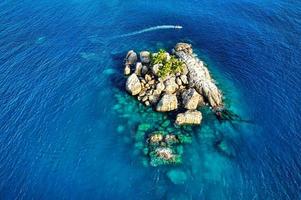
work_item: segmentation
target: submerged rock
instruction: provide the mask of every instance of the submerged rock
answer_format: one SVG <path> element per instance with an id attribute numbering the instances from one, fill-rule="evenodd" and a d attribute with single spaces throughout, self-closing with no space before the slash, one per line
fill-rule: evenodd
<path id="1" fill-rule="evenodd" d="M 178 103 L 176 95 L 172 94 L 165 94 L 161 99 L 157 105 L 156 110 L 160 112 L 165 112 L 175 110 L 178 108 Z"/>
<path id="2" fill-rule="evenodd" d="M 159 147 L 154 150 L 155 151 L 150 152 L 150 157 L 151 161 L 150 164 L 155 167 L 160 165 L 173 164 L 178 164 L 182 161 L 180 156 L 174 153 L 174 152 L 171 148 L 167 147 Z"/>
<path id="3" fill-rule="evenodd" d="M 186 173 L 181 170 L 179 170 L 173 169 L 175 170 L 170 170 L 167 174 L 167 176 L 172 183 L 177 185 L 180 184 L 184 184 L 187 179 L 187 177 Z"/>
<path id="4" fill-rule="evenodd" d="M 139 79 L 135 73 L 134 73 L 128 77 L 126 84 L 126 89 L 131 95 L 135 95 L 139 94 L 139 93 L 141 90 L 141 84 Z"/>
<path id="5" fill-rule="evenodd" d="M 179 113 L 176 118 L 176 124 L 181 125 L 199 125 L 201 123 L 202 117 L 201 112 L 197 111 L 190 111 L 190 110 L 183 113 Z"/>
<path id="6" fill-rule="evenodd" d="M 171 134 L 167 134 L 164 138 L 165 142 L 170 145 L 174 144 L 179 143 L 179 141 L 177 137 L 176 136 L 176 135 Z"/>
<path id="7" fill-rule="evenodd" d="M 153 133 L 153 134 L 149 136 L 149 143 L 152 144 L 161 142 L 163 140 L 163 136 L 160 132 L 157 132 Z"/>
<path id="8" fill-rule="evenodd" d="M 235 157 L 236 153 L 235 154 L 235 150 L 231 144 L 226 140 L 222 140 L 222 141 L 216 143 L 216 145 L 215 145 L 218 151 L 223 154 L 229 157 Z"/>

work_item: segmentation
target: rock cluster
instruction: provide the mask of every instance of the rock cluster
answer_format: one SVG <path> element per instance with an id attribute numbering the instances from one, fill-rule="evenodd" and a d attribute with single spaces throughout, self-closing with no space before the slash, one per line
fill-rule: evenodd
<path id="1" fill-rule="evenodd" d="M 139 53 L 139 59 L 136 53 L 132 50 L 127 53 L 125 60 L 124 74 L 128 76 L 126 83 L 126 89 L 131 95 L 136 96 L 138 100 L 148 106 L 152 106 L 157 112 L 168 112 L 180 109 L 184 109 L 184 113 L 179 113 L 176 118 L 176 124 L 181 125 L 196 125 L 201 123 L 202 117 L 201 112 L 197 110 L 200 106 L 204 106 L 207 102 L 212 108 L 222 106 L 222 94 L 211 77 L 209 72 L 202 61 L 200 61 L 193 53 L 192 45 L 185 43 L 178 43 L 172 51 L 173 56 L 166 52 L 164 54 L 166 61 L 176 59 L 177 64 L 182 63 L 182 67 L 180 72 L 177 71 L 170 73 L 170 68 L 167 76 L 160 76 L 160 70 L 164 70 L 164 67 L 162 63 L 153 63 L 151 59 L 159 53 L 151 53 L 147 51 L 143 51 Z"/>

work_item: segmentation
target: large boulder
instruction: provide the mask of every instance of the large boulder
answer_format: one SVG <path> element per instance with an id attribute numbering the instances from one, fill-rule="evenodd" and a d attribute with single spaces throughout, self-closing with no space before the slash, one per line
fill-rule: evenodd
<path id="1" fill-rule="evenodd" d="M 201 96 L 197 93 L 195 89 L 191 88 L 187 90 L 182 93 L 182 100 L 183 106 L 187 109 L 191 110 L 195 110 L 198 106 L 199 101 Z"/>
<path id="2" fill-rule="evenodd" d="M 221 105 L 222 105 L 222 95 L 220 91 L 214 83 L 210 81 L 206 81 L 202 83 L 201 91 L 204 97 L 208 100 L 209 104 L 213 107 L 217 107 Z"/>
<path id="3" fill-rule="evenodd" d="M 137 61 L 137 53 L 132 50 L 131 50 L 127 53 L 126 57 L 125 62 L 126 60 L 126 64 L 130 65 L 134 65 Z"/>
<path id="4" fill-rule="evenodd" d="M 140 51 L 140 59 L 143 64 L 147 64 L 150 63 L 151 59 L 151 57 L 150 52 L 146 51 L 142 51 L 141 53 Z"/>
<path id="5" fill-rule="evenodd" d="M 126 84 L 126 90 L 132 95 L 137 95 L 141 90 L 141 84 L 139 79 L 135 73 L 134 73 L 128 77 Z"/>
<path id="6" fill-rule="evenodd" d="M 165 87 L 164 91 L 168 94 L 172 94 L 176 92 L 177 91 L 179 87 L 177 83 L 176 82 L 176 78 L 173 76 L 169 78 L 165 81 L 165 84 L 164 82 Z"/>
<path id="7" fill-rule="evenodd" d="M 201 112 L 197 111 L 190 111 L 190 110 L 183 113 L 179 113 L 176 118 L 176 124 L 181 125 L 197 125 L 201 124 L 202 116 Z"/>
<path id="8" fill-rule="evenodd" d="M 176 110 L 178 106 L 178 103 L 176 95 L 170 94 L 165 94 L 158 103 L 156 107 L 156 110 L 160 112 L 165 112 L 169 111 Z"/>

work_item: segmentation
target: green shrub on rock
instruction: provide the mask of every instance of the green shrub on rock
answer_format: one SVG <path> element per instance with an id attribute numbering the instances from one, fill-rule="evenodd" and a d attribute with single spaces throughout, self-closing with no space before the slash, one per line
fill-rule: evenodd
<path id="1" fill-rule="evenodd" d="M 175 74 L 179 72 L 183 72 L 184 68 L 184 64 L 181 60 L 177 59 L 174 55 L 169 55 L 165 50 L 161 49 L 160 49 L 158 53 L 152 54 L 151 60 L 151 64 L 154 65 L 159 64 L 160 66 L 158 73 L 158 76 L 163 78 L 171 74 Z"/>

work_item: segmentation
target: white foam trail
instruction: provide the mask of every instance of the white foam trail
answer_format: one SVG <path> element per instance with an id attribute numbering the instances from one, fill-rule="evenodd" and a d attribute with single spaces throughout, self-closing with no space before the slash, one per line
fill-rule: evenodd
<path id="1" fill-rule="evenodd" d="M 153 31 L 157 30 L 168 29 L 182 29 L 183 27 L 179 25 L 159 25 L 161 26 L 156 26 L 144 29 L 143 30 L 135 31 L 134 32 L 121 35 L 110 38 L 113 39 L 119 38 L 132 36 L 144 33 Z"/>

